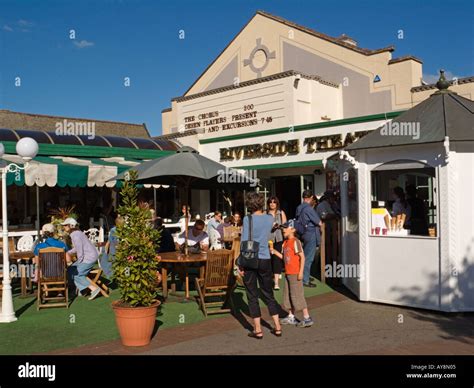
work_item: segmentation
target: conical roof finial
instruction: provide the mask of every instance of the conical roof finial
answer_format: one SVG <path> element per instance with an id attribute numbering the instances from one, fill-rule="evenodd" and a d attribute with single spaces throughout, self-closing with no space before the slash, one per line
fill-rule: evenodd
<path id="1" fill-rule="evenodd" d="M 444 72 L 445 72 L 442 68 L 440 71 L 440 77 L 436 84 L 437 89 L 442 92 L 448 91 L 447 89 L 449 88 L 450 84 L 450 83 L 445 77 Z"/>

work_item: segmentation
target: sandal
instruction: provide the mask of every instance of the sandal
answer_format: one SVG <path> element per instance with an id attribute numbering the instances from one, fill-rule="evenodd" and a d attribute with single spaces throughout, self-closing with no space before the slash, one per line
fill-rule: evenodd
<path id="1" fill-rule="evenodd" d="M 271 332 L 271 334 L 275 335 L 277 337 L 281 337 L 282 335 L 282 330 L 272 329 Z"/>
<path id="2" fill-rule="evenodd" d="M 259 340 L 263 339 L 263 334 L 260 330 L 260 332 L 252 332 L 248 333 L 248 336 L 252 338 L 259 339 Z"/>

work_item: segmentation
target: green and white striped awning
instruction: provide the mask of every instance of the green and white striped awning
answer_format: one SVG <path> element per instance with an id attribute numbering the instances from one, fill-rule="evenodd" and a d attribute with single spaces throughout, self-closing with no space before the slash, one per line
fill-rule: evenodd
<path id="1" fill-rule="evenodd" d="M 104 187 L 113 187 L 120 183 L 111 179 L 126 170 L 141 163 L 141 160 L 126 159 L 121 157 L 89 158 L 80 158 L 64 156 L 37 156 L 27 164 L 27 169 L 12 173 L 7 173 L 7 185 L 28 186 L 36 185 L 40 187 L 46 186 L 51 187 L 57 186 L 62 187 Z M 3 159 L 8 162 L 23 165 L 23 161 L 18 155 L 3 155 Z"/>

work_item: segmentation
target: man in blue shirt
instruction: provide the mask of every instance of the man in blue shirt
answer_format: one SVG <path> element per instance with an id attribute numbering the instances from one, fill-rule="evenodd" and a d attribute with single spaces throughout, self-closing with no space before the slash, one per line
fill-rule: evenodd
<path id="1" fill-rule="evenodd" d="M 315 284 L 310 282 L 310 276 L 311 266 L 314 260 L 317 250 L 317 248 L 320 244 L 320 231 L 321 221 L 316 211 L 311 205 L 313 201 L 313 193 L 309 190 L 305 190 L 302 195 L 303 201 L 296 209 L 296 219 L 300 220 L 303 225 L 305 225 L 305 231 L 301 237 L 303 241 L 303 247 L 305 258 L 303 280 L 304 286 L 313 288 L 317 286 Z"/>
<path id="2" fill-rule="evenodd" d="M 54 224 L 48 223 L 43 225 L 41 232 L 43 237 L 43 241 L 37 244 L 34 249 L 34 253 L 35 275 L 33 281 L 36 282 L 38 281 L 39 271 L 38 262 L 39 250 L 41 249 L 53 247 L 57 248 L 61 248 L 67 251 L 68 247 L 64 242 L 54 237 L 55 229 Z"/>

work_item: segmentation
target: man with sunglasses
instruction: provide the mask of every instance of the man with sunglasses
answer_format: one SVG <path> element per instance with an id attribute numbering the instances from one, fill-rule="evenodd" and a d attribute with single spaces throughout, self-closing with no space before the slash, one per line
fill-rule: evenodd
<path id="1" fill-rule="evenodd" d="M 209 247 L 209 238 L 208 234 L 204 231 L 205 225 L 203 220 L 197 219 L 193 227 L 188 230 L 188 246 L 192 247 L 199 243 L 201 251 L 207 251 Z M 178 246 L 177 249 L 184 244 L 186 239 L 185 230 L 178 237 L 176 242 Z"/>

